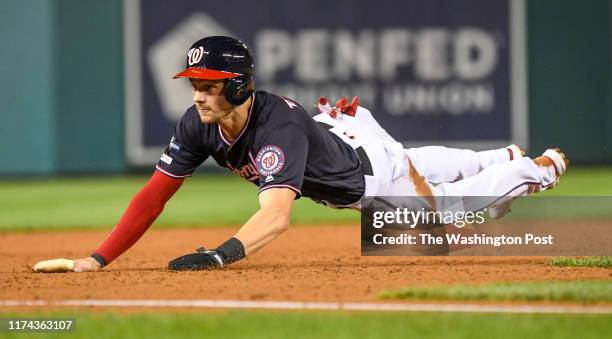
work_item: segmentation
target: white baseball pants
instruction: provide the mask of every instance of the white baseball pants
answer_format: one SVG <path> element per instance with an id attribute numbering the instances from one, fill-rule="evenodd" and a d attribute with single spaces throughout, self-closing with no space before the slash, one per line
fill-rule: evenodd
<path id="1" fill-rule="evenodd" d="M 529 158 L 520 158 L 510 161 L 510 154 L 506 148 L 477 152 L 469 150 L 456 149 L 439 146 L 433 146 L 405 149 L 386 132 L 376 121 L 367 109 L 359 107 L 355 116 L 340 114 L 335 118 L 326 113 L 315 115 L 314 120 L 333 126 L 330 130 L 353 148 L 363 147 L 372 165 L 374 176 L 365 176 L 365 196 L 424 196 L 443 197 L 447 196 L 460 197 L 470 196 L 491 197 L 491 203 L 499 203 L 512 197 L 526 195 L 531 184 L 542 190 L 555 183 L 556 175 L 554 167 L 540 167 Z"/>

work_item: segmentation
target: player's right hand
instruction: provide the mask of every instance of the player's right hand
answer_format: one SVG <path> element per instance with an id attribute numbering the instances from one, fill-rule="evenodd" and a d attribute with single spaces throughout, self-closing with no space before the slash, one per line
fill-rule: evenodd
<path id="1" fill-rule="evenodd" d="M 45 260 L 40 262 L 33 266 L 33 272 L 46 273 L 77 272 L 84 272 L 97 271 L 101 269 L 101 265 L 92 257 L 87 257 L 85 258 L 77 259 L 73 260 L 60 258 L 58 259 Z"/>
<path id="2" fill-rule="evenodd" d="M 84 257 L 86 258 L 76 259 L 74 261 L 74 267 L 73 271 L 76 272 L 86 272 L 97 271 L 101 269 L 101 265 L 94 258 L 90 257 Z"/>

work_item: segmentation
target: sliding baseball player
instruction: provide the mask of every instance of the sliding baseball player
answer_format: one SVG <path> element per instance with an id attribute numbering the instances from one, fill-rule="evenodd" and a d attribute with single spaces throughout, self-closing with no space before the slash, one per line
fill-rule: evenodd
<path id="1" fill-rule="evenodd" d="M 233 237 L 211 249 L 202 248 L 170 261 L 169 270 L 200 270 L 223 267 L 254 254 L 288 228 L 293 202 L 300 197 L 306 197 L 331 207 L 360 209 L 362 200 L 365 196 L 421 196 L 430 199 L 434 209 L 436 197 L 453 196 L 483 196 L 500 197 L 487 206 L 492 217 L 500 217 L 507 213 L 512 199 L 556 186 L 569 163 L 558 149 L 547 149 L 542 156 L 532 159 L 524 156 L 517 146 L 479 152 L 435 146 L 406 149 L 381 128 L 369 111 L 359 105 L 357 97 L 350 101 L 342 99 L 333 106 L 323 97 L 317 105 L 320 113 L 313 118 L 298 104 L 290 99 L 254 89 L 254 63 L 247 46 L 232 37 L 214 36 L 196 41 L 186 53 L 186 68 L 175 76 L 190 82 L 194 101 L 177 124 L 172 139 L 162 155 L 150 180 L 133 198 L 120 220 L 109 235 L 90 256 L 74 260 L 60 259 L 40 262 L 33 269 L 40 272 L 72 271 L 77 272 L 96 271 L 110 264 L 138 240 L 162 212 L 166 203 L 204 161 L 210 156 L 221 166 L 259 187 L 258 196 L 260 207 L 242 226 Z"/>

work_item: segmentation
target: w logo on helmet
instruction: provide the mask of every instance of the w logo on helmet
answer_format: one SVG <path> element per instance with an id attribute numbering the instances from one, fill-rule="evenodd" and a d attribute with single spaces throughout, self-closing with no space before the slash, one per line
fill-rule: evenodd
<path id="1" fill-rule="evenodd" d="M 199 64 L 202 59 L 204 53 L 204 49 L 202 45 L 197 48 L 193 48 L 188 51 L 188 62 L 189 66 L 193 66 L 195 64 Z"/>

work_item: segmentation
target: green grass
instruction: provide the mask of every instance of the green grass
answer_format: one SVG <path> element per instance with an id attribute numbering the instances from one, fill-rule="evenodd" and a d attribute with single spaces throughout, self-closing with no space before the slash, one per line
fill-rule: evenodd
<path id="1" fill-rule="evenodd" d="M 339 339 L 368 338 L 442 338 L 446 339 L 463 338 L 520 338 L 524 339 L 557 338 L 605 338 L 612 329 L 612 315 L 536 315 L 436 313 L 395 313 L 301 312 L 276 313 L 272 312 L 206 312 L 179 314 L 168 313 L 154 314 L 137 314 L 119 315 L 103 313 L 99 314 L 76 314 L 76 332 L 69 334 L 0 334 L 0 338 L 58 338 L 62 337 L 75 338 L 245 338 L 253 339 L 262 338 L 335 338 Z M 71 316 L 68 314 L 56 314 L 56 316 Z"/>
<path id="2" fill-rule="evenodd" d="M 612 302 L 612 280 L 602 281 L 595 280 L 591 281 L 562 281 L 528 282 L 497 283 L 477 285 L 457 285 L 422 287 L 410 287 L 394 291 L 383 292 L 378 296 L 383 299 L 458 300 L 505 301 L 546 301 L 592 303 L 601 301 Z"/>
<path id="3" fill-rule="evenodd" d="M 601 257 L 584 257 L 578 258 L 562 257 L 558 257 L 551 259 L 549 263 L 553 266 L 568 267 L 595 267 L 608 268 L 612 267 L 612 256 L 603 256 Z"/>
<path id="4" fill-rule="evenodd" d="M 612 196 L 612 166 L 584 167 L 574 167 L 570 166 L 566 174 L 561 179 L 560 185 L 553 190 L 541 193 L 541 195 L 552 196 Z"/>
<path id="5" fill-rule="evenodd" d="M 130 177 L 71 178 L 32 180 L 0 181 L 0 230 L 27 230 L 93 228 L 110 229 L 118 220 L 134 194 L 146 183 L 148 177 L 144 176 Z M 156 227 L 238 225 L 242 224 L 258 209 L 257 187 L 232 175 L 210 174 L 196 176 L 186 180 L 182 187 L 167 204 L 165 210 L 155 223 Z M 359 223 L 359 213 L 347 210 L 337 211 L 312 202 L 308 198 L 298 199 L 295 205 L 292 222 L 296 224 L 343 223 Z"/>
<path id="6" fill-rule="evenodd" d="M 552 190 L 542 192 L 525 199 L 516 199 L 513 203 L 512 212 L 503 220 L 522 219 L 612 219 L 612 167 L 571 167 L 561 179 L 560 185 Z"/>
<path id="7" fill-rule="evenodd" d="M 512 204 L 512 211 L 502 220 L 525 219 L 535 220 L 566 219 L 578 220 L 607 219 L 612 219 L 612 197 L 600 196 L 559 196 L 542 194 L 538 194 L 529 197 L 516 199 Z"/>
<path id="8" fill-rule="evenodd" d="M 4 180 L 0 180 L 0 231 L 90 228 L 109 229 L 113 227 L 134 195 L 144 184 L 148 176 L 130 177 L 104 177 Z M 237 226 L 243 224 L 258 207 L 256 187 L 233 175 L 215 174 L 200 174 L 188 179 L 172 200 L 168 203 L 164 212 L 156 222 L 155 227 L 200 226 L 228 225 Z M 544 192 L 543 196 L 612 196 L 612 167 L 577 167 L 570 170 L 563 178 L 561 186 L 549 192 Z M 544 199 L 542 204 L 530 204 L 528 199 L 518 200 L 511 216 L 536 217 L 540 216 L 593 215 L 612 216 L 607 199 L 594 200 L 597 208 L 586 209 L 573 198 L 561 209 L 557 203 L 548 203 L 552 199 Z M 292 224 L 359 223 L 359 213 L 347 210 L 334 210 L 314 203 L 306 197 L 295 202 Z"/>

